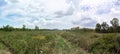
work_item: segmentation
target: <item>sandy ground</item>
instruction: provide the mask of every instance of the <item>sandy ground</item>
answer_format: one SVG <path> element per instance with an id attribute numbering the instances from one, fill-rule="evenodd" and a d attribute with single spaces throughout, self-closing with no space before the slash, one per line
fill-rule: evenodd
<path id="1" fill-rule="evenodd" d="M 5 50 L 0 50 L 0 54 L 11 54 L 9 51 Z"/>

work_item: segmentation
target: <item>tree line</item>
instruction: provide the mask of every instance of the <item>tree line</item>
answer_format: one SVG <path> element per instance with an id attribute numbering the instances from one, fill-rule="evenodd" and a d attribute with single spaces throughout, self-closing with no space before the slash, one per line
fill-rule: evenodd
<path id="1" fill-rule="evenodd" d="M 2 26 L 4 27 L 0 28 L 0 30 L 5 31 L 10 31 L 17 30 L 24 31 L 29 30 L 27 31 L 34 30 L 40 30 L 38 26 L 34 26 L 36 27 L 33 29 L 26 28 L 26 25 L 23 25 L 22 28 L 15 28 L 9 25 L 5 25 L 7 26 Z"/>
<path id="2" fill-rule="evenodd" d="M 101 23 L 103 24 L 98 23 L 96 24 L 95 31 L 99 33 L 119 33 L 120 31 L 119 20 L 117 18 L 113 18 L 110 22 L 112 26 L 110 26 L 105 22 Z"/>

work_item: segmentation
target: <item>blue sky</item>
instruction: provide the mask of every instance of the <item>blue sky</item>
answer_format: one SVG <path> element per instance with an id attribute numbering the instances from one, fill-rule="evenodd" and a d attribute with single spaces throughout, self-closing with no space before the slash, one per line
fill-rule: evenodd
<path id="1" fill-rule="evenodd" d="M 22 27 L 23 24 L 27 26 L 29 28 L 35 28 L 33 27 L 37 25 L 41 28 L 54 29 L 65 29 L 78 26 L 82 28 L 83 27 L 94 28 L 96 23 L 100 23 L 104 21 L 105 21 L 109 24 L 110 24 L 110 20 L 115 17 L 119 19 L 120 21 L 120 0 L 0 0 L 0 27 L 2 27 L 4 25 L 10 25 L 14 27 Z"/>

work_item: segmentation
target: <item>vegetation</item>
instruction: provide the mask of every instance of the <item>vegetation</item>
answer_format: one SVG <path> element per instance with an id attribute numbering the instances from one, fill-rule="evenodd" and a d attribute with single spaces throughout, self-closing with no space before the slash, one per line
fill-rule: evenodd
<path id="1" fill-rule="evenodd" d="M 62 54 L 60 53 L 65 54 L 81 54 L 83 53 L 88 54 L 84 52 L 83 52 L 78 48 L 67 41 L 58 34 L 62 32 L 63 31 L 37 31 L 31 30 L 33 31 L 14 31 L 8 32 L 4 31 L 0 31 L 0 43 L 2 43 L 2 45 L 6 46 L 12 54 Z M 1 46 L 0 51 L 2 48 Z"/>
<path id="2" fill-rule="evenodd" d="M 105 22 L 104 22 L 101 24 L 97 23 L 96 25 L 95 32 L 94 29 L 84 28 L 76 27 L 66 30 L 59 30 L 53 29 L 55 30 L 45 29 L 39 29 L 38 25 L 37 27 L 36 25 L 34 29 L 28 29 L 24 24 L 22 28 L 15 28 L 11 26 L 7 25 L 0 28 L 0 53 L 5 52 L 10 52 L 8 53 L 3 53 L 6 54 L 120 54 L 120 36 L 119 32 L 120 32 L 119 20 L 117 18 L 113 18 L 110 22 L 112 26 L 110 26 Z"/>
<path id="3" fill-rule="evenodd" d="M 118 40 L 120 39 L 116 39 L 119 37 L 120 37 L 120 36 L 117 35 L 119 34 L 103 34 L 103 36 L 98 39 L 91 47 L 90 49 L 93 53 L 94 54 L 119 54 L 120 52 L 120 48 L 119 44 L 117 40 Z"/>
<path id="4" fill-rule="evenodd" d="M 39 27 L 37 26 L 35 26 L 35 30 L 39 30 Z"/>
<path id="5" fill-rule="evenodd" d="M 110 22 L 112 25 L 113 26 L 109 26 L 106 22 L 104 22 L 101 24 L 97 23 L 96 26 L 95 31 L 99 33 L 117 33 L 115 32 L 119 33 L 120 31 L 119 20 L 117 18 L 113 18 Z"/>

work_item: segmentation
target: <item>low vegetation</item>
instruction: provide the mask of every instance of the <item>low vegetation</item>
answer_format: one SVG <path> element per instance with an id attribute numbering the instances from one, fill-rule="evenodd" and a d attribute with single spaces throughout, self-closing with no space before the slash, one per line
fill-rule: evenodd
<path id="1" fill-rule="evenodd" d="M 120 54 L 120 40 L 119 27 L 120 27 L 118 22 L 120 21 L 116 18 L 114 18 L 111 22 L 112 26 L 110 26 L 105 22 L 104 22 L 101 24 L 96 24 L 96 29 L 82 28 L 76 27 L 66 30 L 59 30 L 53 29 L 55 30 L 45 29 L 39 29 L 39 27 L 37 26 L 35 26 L 35 29 L 28 29 L 24 24 L 22 28 L 15 28 L 11 26 L 7 25 L 2 27 L 0 30 L 0 53 L 11 54 Z M 10 53 L 7 53 L 8 52 Z"/>
<path id="2" fill-rule="evenodd" d="M 71 45 L 71 43 L 67 41 L 59 35 L 58 34 L 62 32 L 60 31 L 14 31 L 8 32 L 4 31 L 0 31 L 0 43 L 8 48 L 11 53 L 14 54 L 76 54 L 85 53 L 87 52 L 82 52 L 80 49 L 73 45 Z M 4 48 L 5 47 L 1 47 L 0 49 Z"/>

